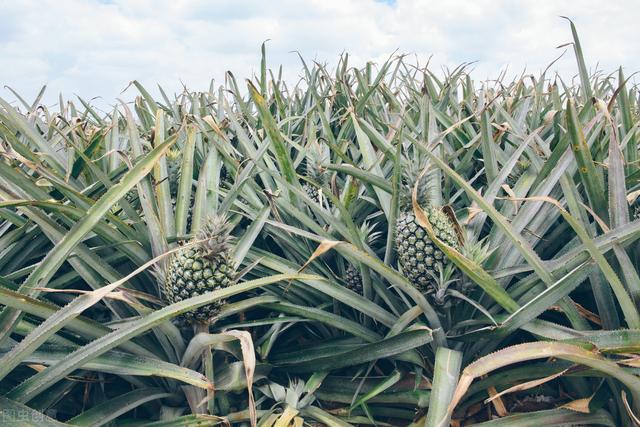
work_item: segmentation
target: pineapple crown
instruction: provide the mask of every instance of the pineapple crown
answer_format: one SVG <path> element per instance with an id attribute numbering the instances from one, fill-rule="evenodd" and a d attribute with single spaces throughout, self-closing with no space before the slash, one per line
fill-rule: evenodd
<path id="1" fill-rule="evenodd" d="M 323 147 L 316 141 L 309 144 L 306 154 L 306 163 L 305 172 L 307 177 L 317 184 L 324 185 L 326 180 L 326 175 L 325 170 L 322 166 L 322 162 L 326 161 L 326 157 L 323 151 Z"/>
<path id="2" fill-rule="evenodd" d="M 360 235 L 362 240 L 366 242 L 369 245 L 373 244 L 382 234 L 380 231 L 375 231 L 377 224 L 375 223 L 370 223 L 366 220 L 361 226 L 359 230 Z"/>
<path id="3" fill-rule="evenodd" d="M 258 388 L 265 394 L 265 395 L 280 404 L 285 404 L 293 408 L 301 409 L 306 407 L 315 401 L 315 396 L 312 391 L 308 391 L 304 380 L 297 378 L 289 379 L 289 386 L 287 387 L 274 382 L 270 382 Z"/>
<path id="4" fill-rule="evenodd" d="M 469 236 L 466 241 L 470 242 L 462 247 L 462 254 L 467 258 L 482 266 L 488 258 L 492 255 L 496 248 L 491 248 L 486 240 L 486 238 L 478 241 L 472 241 L 473 237 Z"/>
<path id="5" fill-rule="evenodd" d="M 181 168 L 180 161 L 181 153 L 178 149 L 172 148 L 167 152 L 166 156 L 168 172 L 168 179 L 170 186 L 172 195 L 176 193 L 178 188 L 178 183 L 180 178 L 181 172 Z"/>
<path id="6" fill-rule="evenodd" d="M 441 187 L 440 181 L 441 177 L 439 169 L 435 168 L 430 168 L 429 162 L 422 156 L 415 152 L 415 159 L 406 159 L 405 164 L 402 170 L 400 202 L 400 206 L 406 209 L 412 207 L 412 196 L 414 187 L 417 185 L 417 200 L 419 205 L 424 207 L 429 206 L 442 206 Z"/>
<path id="7" fill-rule="evenodd" d="M 528 169 L 531 164 L 531 161 L 528 159 L 526 158 L 522 158 L 518 160 L 516 164 L 516 167 L 520 168 L 523 170 L 524 170 Z"/>
<path id="8" fill-rule="evenodd" d="M 226 255 L 232 239 L 231 233 L 231 224 L 227 221 L 227 217 L 224 215 L 213 215 L 208 217 L 196 235 L 195 239 L 202 242 L 199 244 L 204 251 L 206 257 L 215 258 Z"/>
<path id="9" fill-rule="evenodd" d="M 170 148 L 172 149 L 169 149 L 166 155 L 166 158 L 169 163 L 171 163 L 175 162 L 180 158 L 181 154 L 180 150 L 174 148 Z"/>

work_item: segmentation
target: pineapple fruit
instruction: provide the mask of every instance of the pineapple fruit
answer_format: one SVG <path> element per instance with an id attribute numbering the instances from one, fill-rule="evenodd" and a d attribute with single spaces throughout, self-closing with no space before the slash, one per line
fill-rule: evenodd
<path id="1" fill-rule="evenodd" d="M 363 280 L 360 272 L 356 265 L 348 264 L 345 269 L 345 286 L 351 290 L 362 295 L 363 293 Z M 361 239 L 371 246 L 381 234 L 379 231 L 374 231 L 376 224 L 372 225 L 365 221 L 360 228 L 360 233 Z"/>
<path id="2" fill-rule="evenodd" d="M 361 274 L 353 264 L 349 264 L 345 270 L 345 277 L 346 287 L 352 291 L 361 294 L 363 293 L 363 283 Z"/>
<path id="3" fill-rule="evenodd" d="M 326 187 L 328 183 L 328 175 L 326 171 L 322 166 L 323 160 L 326 156 L 322 151 L 322 147 L 317 143 L 310 146 L 306 158 L 305 181 L 302 186 L 303 189 L 308 197 L 316 203 L 322 205 L 323 207 L 330 208 L 330 203 L 320 188 Z"/>
<path id="4" fill-rule="evenodd" d="M 401 271 L 414 286 L 423 292 L 428 291 L 436 279 L 439 269 L 446 265 L 448 261 L 443 253 L 429 237 L 425 228 L 419 224 L 412 210 L 406 209 L 399 215 L 396 227 L 396 245 Z M 458 249 L 459 245 L 453 224 L 449 218 L 438 208 L 432 206 L 425 209 L 425 213 L 437 237 L 453 248 Z"/>
<path id="5" fill-rule="evenodd" d="M 628 203 L 630 204 L 631 216 L 633 220 L 640 218 L 640 198 L 635 198 L 632 202 Z"/>
<path id="6" fill-rule="evenodd" d="M 453 222 L 440 208 L 441 200 L 441 177 L 437 169 L 425 175 L 421 173 L 426 163 L 417 152 L 416 159 L 409 160 L 404 172 L 403 183 L 405 188 L 401 198 L 401 211 L 397 219 L 395 234 L 395 242 L 400 270 L 405 277 L 418 289 L 424 293 L 432 293 L 437 288 L 438 278 L 440 274 L 449 262 L 445 255 L 429 237 L 426 229 L 419 224 L 414 213 L 411 195 L 414 187 L 417 187 L 417 202 L 422 207 L 435 235 L 449 246 L 459 250 L 459 242 Z"/>
<path id="7" fill-rule="evenodd" d="M 196 244 L 185 248 L 177 252 L 170 258 L 164 280 L 164 291 L 168 303 L 174 303 L 195 296 L 230 286 L 235 283 L 235 276 L 230 243 L 231 239 L 229 225 L 224 217 L 212 216 L 203 226 L 195 238 Z M 220 308 L 224 305 L 224 301 L 219 301 L 202 307 L 194 311 L 185 313 L 183 317 L 188 322 L 207 322 L 218 313 Z"/>

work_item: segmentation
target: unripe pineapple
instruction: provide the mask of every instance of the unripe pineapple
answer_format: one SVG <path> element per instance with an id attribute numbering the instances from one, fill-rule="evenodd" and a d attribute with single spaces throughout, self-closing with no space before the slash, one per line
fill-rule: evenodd
<path id="1" fill-rule="evenodd" d="M 320 195 L 318 189 L 313 185 L 308 183 L 304 183 L 303 185 L 303 189 L 308 197 L 314 201 L 315 203 L 319 203 L 320 201 Z"/>
<path id="2" fill-rule="evenodd" d="M 231 175 L 228 168 L 224 165 L 223 165 L 220 171 L 220 176 L 219 178 L 220 182 L 227 182 L 231 181 Z"/>
<path id="3" fill-rule="evenodd" d="M 345 270 L 345 286 L 351 290 L 362 295 L 363 293 L 363 280 L 359 269 L 354 264 L 348 264 Z M 369 245 L 373 244 L 380 235 L 381 233 L 374 230 L 377 225 L 364 222 L 360 228 L 359 231 L 361 238 L 364 241 Z"/>
<path id="4" fill-rule="evenodd" d="M 363 284 L 362 277 L 360 273 L 356 268 L 356 267 L 350 264 L 345 270 L 345 277 L 346 287 L 352 291 L 363 295 Z"/>
<path id="5" fill-rule="evenodd" d="M 637 192 L 632 192 L 634 193 L 630 193 L 627 197 L 627 201 L 629 204 L 630 208 L 630 212 L 632 220 L 636 220 L 636 219 L 640 218 L 640 197 L 639 197 Z"/>
<path id="6" fill-rule="evenodd" d="M 307 177 L 314 183 L 305 182 L 303 185 L 303 189 L 309 198 L 319 205 L 320 203 L 323 207 L 330 208 L 331 205 L 329 200 L 324 193 L 321 193 L 317 186 L 326 186 L 326 178 L 321 174 L 308 174 Z"/>
<path id="7" fill-rule="evenodd" d="M 201 242 L 178 251 L 170 258 L 164 280 L 165 297 L 169 303 L 175 303 L 191 297 L 228 287 L 235 283 L 235 275 L 230 245 L 230 229 L 224 217 L 214 216 L 209 219 L 197 234 L 195 240 Z M 199 308 L 183 315 L 184 319 L 188 322 L 206 322 L 216 315 L 225 303 L 224 301 L 216 301 L 216 302 Z"/>
<path id="8" fill-rule="evenodd" d="M 402 273 L 420 290 L 425 292 L 434 281 L 440 265 L 444 266 L 449 262 L 443 253 L 429 237 L 426 230 L 418 222 L 412 210 L 405 210 L 398 216 L 395 241 Z M 441 210 L 434 207 L 425 208 L 425 213 L 437 237 L 453 248 L 458 249 L 459 245 L 454 226 L 449 218 Z"/>
<path id="9" fill-rule="evenodd" d="M 316 203 L 330 209 L 330 203 L 325 194 L 324 195 L 318 187 L 326 187 L 328 183 L 328 175 L 322 164 L 326 156 L 322 151 L 323 149 L 319 144 L 315 143 L 310 146 L 307 155 L 305 172 L 306 180 L 302 186 L 308 197 Z"/>
<path id="10" fill-rule="evenodd" d="M 400 198 L 402 207 L 396 223 L 395 242 L 399 266 L 402 273 L 414 286 L 422 292 L 434 291 L 437 286 L 439 274 L 449 261 L 444 254 L 429 237 L 426 229 L 418 223 L 413 210 L 413 192 L 415 191 L 416 201 L 423 209 L 435 235 L 442 241 L 455 249 L 459 249 L 459 242 L 454 224 L 448 215 L 442 211 L 442 177 L 439 169 L 434 167 L 428 168 L 429 162 L 422 158 L 419 152 L 415 152 L 412 158 L 407 159 L 403 172 L 403 180 L 404 190 Z"/>

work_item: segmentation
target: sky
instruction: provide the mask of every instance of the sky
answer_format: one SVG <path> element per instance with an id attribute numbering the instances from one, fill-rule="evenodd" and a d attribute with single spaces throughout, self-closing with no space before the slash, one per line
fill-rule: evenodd
<path id="1" fill-rule="evenodd" d="M 207 90 L 211 79 L 222 85 L 224 73 L 229 69 L 238 78 L 251 78 L 260 68 L 260 44 L 266 40 L 268 64 L 272 69 L 283 65 L 285 79 L 295 84 L 302 71 L 298 51 L 305 60 L 335 65 L 341 52 L 349 52 L 353 65 L 361 65 L 368 61 L 380 64 L 394 52 L 406 53 L 423 62 L 431 56 L 430 65 L 435 70 L 475 61 L 472 75 L 477 79 L 495 78 L 506 66 L 511 73 L 518 74 L 524 70 L 536 75 L 566 50 L 566 54 L 551 68 L 567 79 L 576 74 L 575 58 L 570 47 L 557 48 L 571 41 L 570 26 L 560 15 L 569 16 L 576 24 L 589 68 L 611 72 L 621 65 L 628 75 L 640 69 L 640 0 L 351 0 L 58 0 L 0 0 L 0 98 L 15 100 L 7 86 L 31 102 L 43 85 L 47 83 L 45 102 L 56 103 L 60 92 L 68 99 L 79 96 L 104 106 L 114 105 L 118 99 L 131 100 L 136 94 L 134 87 L 124 91 L 131 80 L 138 80 L 153 92 L 158 83 L 169 93 L 180 92 L 184 85 L 192 90 Z"/>

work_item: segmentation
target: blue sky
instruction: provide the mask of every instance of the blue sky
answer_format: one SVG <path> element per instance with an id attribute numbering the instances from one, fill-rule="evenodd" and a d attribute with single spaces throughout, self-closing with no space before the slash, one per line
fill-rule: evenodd
<path id="1" fill-rule="evenodd" d="M 225 70 L 232 70 L 237 77 L 250 77 L 259 67 L 260 44 L 267 39 L 269 65 L 275 68 L 282 63 L 286 78 L 294 82 L 302 71 L 295 50 L 306 59 L 335 64 L 341 52 L 349 52 L 355 66 L 370 60 L 380 63 L 395 51 L 412 54 L 423 63 L 432 54 L 431 64 L 435 70 L 477 60 L 473 74 L 478 79 L 496 77 L 507 65 L 514 74 L 526 69 L 535 75 L 566 49 L 556 47 L 571 40 L 569 25 L 558 15 L 567 15 L 576 22 L 589 66 L 609 72 L 622 65 L 629 74 L 640 69 L 640 3 L 636 0 L 600 1 L 548 0 L 395 0 L 282 0 L 260 1 L 226 0 L 64 0 L 0 0 L 0 97 L 13 99 L 7 85 L 30 100 L 44 83 L 48 85 L 46 102 L 55 103 L 61 91 L 68 99 L 78 95 L 87 98 L 100 97 L 95 101 L 102 106 L 112 105 L 118 98 L 129 100 L 136 94 L 132 89 L 122 92 L 131 80 L 138 79 L 151 89 L 159 82 L 167 92 L 180 91 L 183 83 L 192 90 L 207 89 L 211 79 L 221 83 Z M 575 62 L 570 50 L 551 68 L 567 79 L 575 73 Z"/>

